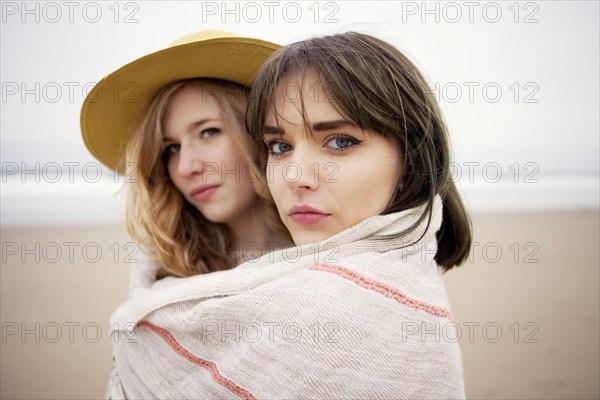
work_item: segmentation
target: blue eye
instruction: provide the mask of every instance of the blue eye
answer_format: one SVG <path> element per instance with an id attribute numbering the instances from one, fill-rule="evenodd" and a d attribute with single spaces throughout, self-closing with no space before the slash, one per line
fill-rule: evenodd
<path id="1" fill-rule="evenodd" d="M 327 141 L 327 147 L 328 147 L 335 151 L 344 151 L 349 149 L 357 145 L 360 141 L 350 136 L 342 135 L 334 137 Z"/>
<path id="2" fill-rule="evenodd" d="M 287 143 L 273 140 L 275 141 L 270 141 L 266 143 L 268 150 L 269 148 L 269 153 L 274 156 L 279 156 L 283 154 L 292 150 L 292 146 Z"/>
<path id="3" fill-rule="evenodd" d="M 219 128 L 209 128 L 204 130 L 201 133 L 201 137 L 204 138 L 208 138 L 216 135 L 221 132 Z"/>

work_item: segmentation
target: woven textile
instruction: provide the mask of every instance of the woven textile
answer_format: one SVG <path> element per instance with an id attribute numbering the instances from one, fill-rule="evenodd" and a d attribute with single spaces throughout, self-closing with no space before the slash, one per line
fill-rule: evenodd
<path id="1" fill-rule="evenodd" d="M 371 217 L 325 241 L 270 253 L 230 270 L 187 278 L 165 278 L 122 304 L 112 316 L 115 361 L 107 396 L 113 398 L 322 398 L 433 399 L 464 398 L 462 362 L 446 293 L 439 270 L 433 258 L 436 251 L 435 233 L 441 225 L 442 205 L 438 196 L 434 204 L 431 220 L 425 219 L 414 232 L 399 238 L 397 234 L 416 222 L 424 207 L 388 215 Z"/>

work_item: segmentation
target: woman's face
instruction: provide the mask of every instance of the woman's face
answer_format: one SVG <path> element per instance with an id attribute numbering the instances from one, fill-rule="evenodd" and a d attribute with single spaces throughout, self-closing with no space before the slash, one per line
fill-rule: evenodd
<path id="1" fill-rule="evenodd" d="M 233 129 L 238 129 L 235 121 L 228 121 L 218 100 L 207 91 L 195 86 L 186 86 L 176 93 L 167 111 L 164 123 L 164 143 L 163 150 L 167 157 L 168 172 L 174 184 L 189 202 L 193 205 L 211 222 L 227 224 L 250 213 L 257 196 L 248 173 L 248 163 L 235 145 Z"/>
<path id="2" fill-rule="evenodd" d="M 297 245 L 312 243 L 326 239 L 385 209 L 394 192 L 401 174 L 400 150 L 393 142 L 375 133 L 366 132 L 340 114 L 325 96 L 317 74 L 312 70 L 305 75 L 293 74 L 280 82 L 276 90 L 275 105 L 279 119 L 273 111 L 267 115 L 264 140 L 269 150 L 269 162 L 267 166 L 268 184 L 282 219 Z M 302 115 L 298 90 L 301 86 L 306 119 L 313 132 L 307 131 Z"/>

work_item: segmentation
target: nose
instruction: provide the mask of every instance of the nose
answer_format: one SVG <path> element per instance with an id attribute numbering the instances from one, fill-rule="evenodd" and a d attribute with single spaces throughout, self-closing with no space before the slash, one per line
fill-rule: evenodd
<path id="1" fill-rule="evenodd" d="M 319 188 L 320 182 L 320 166 L 318 160 L 318 156 L 310 145 L 297 145 L 293 152 L 292 158 L 288 164 L 284 165 L 282 170 L 283 176 L 286 181 L 289 188 L 296 191 L 313 191 Z"/>
<path id="2" fill-rule="evenodd" d="M 178 156 L 177 171 L 178 174 L 183 177 L 190 178 L 196 175 L 202 174 L 204 170 L 204 165 L 203 158 L 198 150 L 189 145 L 185 145 L 180 143 L 180 148 Z"/>

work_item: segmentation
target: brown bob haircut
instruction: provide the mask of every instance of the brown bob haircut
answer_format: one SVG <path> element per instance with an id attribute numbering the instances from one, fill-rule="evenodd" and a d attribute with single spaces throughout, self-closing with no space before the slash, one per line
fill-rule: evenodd
<path id="1" fill-rule="evenodd" d="M 291 44 L 280 49 L 263 65 L 250 94 L 247 116 L 248 130 L 256 141 L 262 141 L 267 113 L 276 111 L 274 100 L 278 82 L 289 74 L 312 70 L 317 72 L 328 98 L 340 113 L 366 131 L 381 135 L 397 143 L 403 155 L 402 164 L 402 176 L 388 205 L 382 214 L 388 214 L 398 212 L 426 204 L 425 211 L 417 222 L 402 235 L 413 230 L 425 219 L 430 223 L 433 204 L 436 195 L 440 195 L 443 202 L 443 220 L 441 228 L 436 234 L 438 247 L 435 259 L 444 272 L 467 261 L 472 239 L 471 222 L 450 173 L 451 154 L 447 129 L 440 110 L 426 81 L 413 63 L 395 47 L 381 40 L 365 34 L 349 32 L 328 36 L 315 38 Z M 268 154 L 264 145 L 258 161 L 261 171 L 265 171 Z"/>

